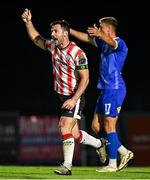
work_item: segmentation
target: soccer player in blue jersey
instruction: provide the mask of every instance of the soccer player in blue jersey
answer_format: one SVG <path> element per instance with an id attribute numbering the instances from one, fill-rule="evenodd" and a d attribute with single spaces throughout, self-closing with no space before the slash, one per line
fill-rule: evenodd
<path id="1" fill-rule="evenodd" d="M 126 95 L 126 87 L 125 82 L 121 74 L 122 69 L 126 59 L 128 53 L 128 49 L 125 42 L 119 37 L 117 37 L 117 33 L 118 23 L 117 19 L 113 17 L 104 17 L 99 20 L 99 28 L 94 23 L 93 27 L 88 28 L 86 33 L 75 30 L 71 28 L 70 34 L 75 37 L 84 42 L 89 43 L 95 46 L 99 49 L 100 54 L 99 62 L 100 62 L 98 83 L 97 87 L 100 91 L 100 95 L 98 98 L 92 123 L 92 129 L 98 134 L 100 131 L 100 126 L 103 122 L 107 140 L 108 140 L 108 145 L 107 145 L 109 161 L 107 166 L 105 166 L 95 171 L 102 172 L 115 172 L 124 168 L 128 164 L 129 160 L 133 158 L 133 152 L 124 147 L 121 143 L 118 137 L 116 130 L 116 126 L 118 118 L 124 99 Z M 117 167 L 117 153 L 121 154 L 120 155 L 120 162 Z"/>

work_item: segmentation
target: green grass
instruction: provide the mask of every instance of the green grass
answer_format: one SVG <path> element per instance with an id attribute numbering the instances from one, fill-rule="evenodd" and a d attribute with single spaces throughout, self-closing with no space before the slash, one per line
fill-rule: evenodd
<path id="1" fill-rule="evenodd" d="M 150 179 L 150 167 L 127 167 L 123 169 L 123 170 L 119 172 L 107 173 L 100 173 L 95 171 L 97 167 L 80 167 L 80 166 L 72 168 L 72 176 L 61 176 L 53 173 L 56 167 L 52 166 L 0 166 L 0 180 L 5 179 L 92 179 L 90 180 L 99 179 Z"/>

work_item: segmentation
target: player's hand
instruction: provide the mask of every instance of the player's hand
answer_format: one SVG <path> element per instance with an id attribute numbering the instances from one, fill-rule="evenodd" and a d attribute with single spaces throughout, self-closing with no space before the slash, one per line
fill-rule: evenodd
<path id="1" fill-rule="evenodd" d="M 87 31 L 90 37 L 91 36 L 97 36 L 98 37 L 100 33 L 100 32 L 97 26 L 96 25 L 95 23 L 93 26 L 94 27 L 88 27 Z"/>
<path id="2" fill-rule="evenodd" d="M 66 100 L 62 106 L 62 110 L 64 108 L 70 110 L 72 110 L 76 104 L 76 102 L 73 98 L 71 99 Z"/>
<path id="3" fill-rule="evenodd" d="M 31 11 L 26 8 L 23 13 L 22 16 L 22 20 L 26 23 L 31 22 L 32 17 L 31 12 Z"/>

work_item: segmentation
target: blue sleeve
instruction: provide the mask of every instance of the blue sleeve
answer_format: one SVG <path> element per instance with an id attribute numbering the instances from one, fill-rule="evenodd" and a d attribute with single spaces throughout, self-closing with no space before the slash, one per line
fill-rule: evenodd
<path id="1" fill-rule="evenodd" d="M 97 37 L 95 37 L 95 42 L 99 49 L 102 50 L 103 42 L 102 40 Z"/>
<path id="2" fill-rule="evenodd" d="M 121 51 L 125 51 L 128 52 L 128 49 L 125 42 L 121 39 L 117 39 L 118 45 L 117 50 Z"/>

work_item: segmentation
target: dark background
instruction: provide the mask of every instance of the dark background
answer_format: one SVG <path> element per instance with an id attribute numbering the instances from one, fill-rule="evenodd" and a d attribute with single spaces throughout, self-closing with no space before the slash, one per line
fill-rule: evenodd
<path id="1" fill-rule="evenodd" d="M 64 19 L 68 21 L 72 27 L 78 30 L 86 31 L 87 27 L 98 21 L 98 19 L 104 16 L 114 16 L 120 21 L 119 36 L 125 40 L 129 49 L 129 54 L 122 72 L 127 85 L 127 96 L 121 112 L 144 112 L 146 113 L 150 111 L 149 100 L 150 102 L 149 91 L 149 52 L 149 34 L 150 30 L 149 25 L 149 6 L 143 1 L 138 2 L 128 1 L 105 1 L 97 0 L 88 1 L 82 0 L 78 1 L 68 0 L 59 0 L 55 1 L 49 0 L 40 0 L 20 1 L 6 0 L 0 2 L 0 11 L 1 47 L 0 70 L 0 111 L 5 111 L 18 112 L 21 114 L 51 114 L 56 113 L 55 105 L 55 101 L 53 89 L 53 80 L 51 62 L 51 55 L 37 47 L 32 43 L 28 36 L 23 22 L 21 16 L 26 7 L 30 9 L 32 13 L 32 20 L 35 26 L 43 37 L 50 38 L 50 31 L 49 26 L 50 22 L 60 19 Z M 87 99 L 86 110 L 91 116 L 93 113 L 95 103 L 98 93 L 96 86 L 97 86 L 98 71 L 98 63 L 96 60 L 98 56 L 98 52 L 97 49 L 87 44 L 81 42 L 71 37 L 71 40 L 75 41 L 80 47 L 84 49 L 89 60 L 90 78 L 90 83 L 86 92 Z"/>

